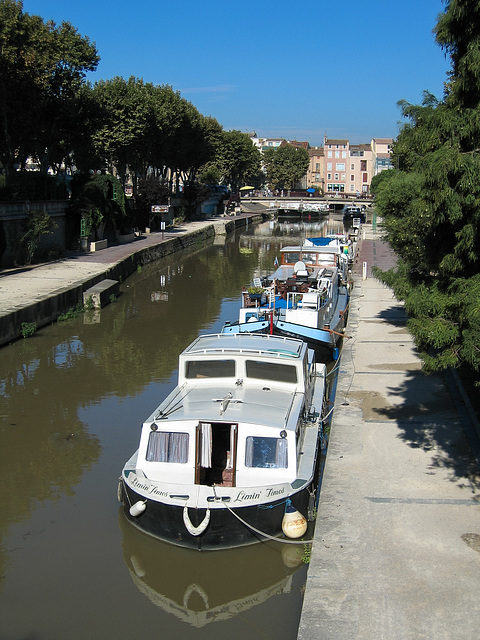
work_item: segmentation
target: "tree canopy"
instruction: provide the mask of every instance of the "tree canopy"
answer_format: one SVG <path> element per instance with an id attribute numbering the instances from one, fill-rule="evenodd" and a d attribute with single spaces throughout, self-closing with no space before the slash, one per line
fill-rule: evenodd
<path id="1" fill-rule="evenodd" d="M 241 187 L 255 180 L 259 175 L 261 168 L 261 158 L 260 151 L 257 149 L 248 135 L 237 130 L 223 131 L 217 141 L 216 153 L 212 161 L 204 167 L 205 174 L 208 175 L 216 176 L 220 184 L 229 184 L 234 193 Z"/>
<path id="2" fill-rule="evenodd" d="M 434 32 L 437 42 L 451 58 L 451 69 L 445 87 L 444 97 L 441 101 L 425 91 L 423 105 L 412 105 L 404 101 L 399 103 L 405 122 L 394 145 L 393 161 L 399 170 L 389 172 L 383 179 L 372 185 L 379 214 L 384 218 L 383 225 L 387 239 L 399 257 L 398 267 L 379 276 L 392 287 L 397 298 L 404 301 L 410 318 L 408 323 L 415 340 L 427 372 L 466 364 L 478 372 L 480 361 L 480 0 L 449 0 L 444 13 L 439 16 Z"/>
<path id="3" fill-rule="evenodd" d="M 264 152 L 264 156 L 263 161 L 268 182 L 276 189 L 293 189 L 297 184 L 305 175 L 307 171 L 309 163 L 309 156 L 307 151 L 302 147 L 296 147 L 288 144 L 277 147 L 268 148 Z"/>
<path id="4" fill-rule="evenodd" d="M 81 86 L 85 83 L 85 74 L 97 67 L 99 60 L 95 46 L 85 37 L 79 35 L 76 29 L 67 21 L 58 26 L 51 21 L 45 22 L 38 16 L 33 16 L 23 12 L 23 3 L 18 0 L 0 0 L 0 160 L 8 176 L 18 166 L 24 165 L 28 157 L 36 157 L 44 174 L 49 167 L 57 165 L 63 161 L 65 149 L 70 147 L 72 131 L 76 131 L 78 124 L 77 118 L 79 110 L 76 104 Z"/>

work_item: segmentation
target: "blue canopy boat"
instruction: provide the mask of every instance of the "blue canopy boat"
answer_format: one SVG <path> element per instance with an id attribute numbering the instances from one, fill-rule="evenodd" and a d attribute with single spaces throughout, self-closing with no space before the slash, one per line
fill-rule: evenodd
<path id="1" fill-rule="evenodd" d="M 300 246 L 286 246 L 281 251 L 281 263 L 273 274 L 263 279 L 257 277 L 254 281 L 254 288 L 243 289 L 238 321 L 226 324 L 223 328 L 222 333 L 260 332 L 293 337 L 306 341 L 310 347 L 316 350 L 325 349 L 335 349 L 338 341 L 343 335 L 347 318 L 349 299 L 348 277 L 349 255 L 349 244 L 343 237 L 331 236 L 326 238 L 309 238 Z"/>

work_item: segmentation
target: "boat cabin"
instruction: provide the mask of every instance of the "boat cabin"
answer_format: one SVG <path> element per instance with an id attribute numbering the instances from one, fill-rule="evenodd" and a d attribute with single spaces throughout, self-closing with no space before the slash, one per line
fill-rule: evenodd
<path id="1" fill-rule="evenodd" d="M 136 473 L 151 481 L 182 485 L 187 484 L 230 487 L 246 487 L 295 481 L 305 426 L 305 416 L 311 404 L 316 369 L 312 353 L 301 340 L 261 334 L 221 334 L 199 337 L 179 357 L 178 386 L 143 424 L 136 464 Z"/>

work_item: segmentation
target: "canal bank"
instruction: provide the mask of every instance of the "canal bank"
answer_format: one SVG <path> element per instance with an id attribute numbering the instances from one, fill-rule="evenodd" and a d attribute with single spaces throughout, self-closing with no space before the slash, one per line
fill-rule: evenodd
<path id="1" fill-rule="evenodd" d="M 195 245 L 216 236 L 224 235 L 264 219 L 262 215 L 244 213 L 234 217 L 218 217 L 180 224 L 166 231 L 142 235 L 132 243 L 115 245 L 95 252 L 73 252 L 65 258 L 53 262 L 0 271 L 0 347 L 20 337 L 22 323 L 34 323 L 40 328 L 55 321 L 59 315 L 83 303 L 83 293 L 105 279 L 123 281 L 141 266 Z"/>
<path id="2" fill-rule="evenodd" d="M 388 247 L 368 224 L 364 226 L 364 239 L 359 242 L 348 325 L 341 359 L 330 441 L 319 502 L 314 540 L 298 636 L 299 640 L 412 640 L 437 638 L 467 640 L 477 637 L 480 620 L 478 597 L 480 586 L 480 504 L 478 427 L 452 375 L 423 376 L 412 339 L 406 329 L 406 315 L 402 305 L 393 296 L 391 291 L 371 276 L 371 267 L 390 268 L 394 259 Z"/>

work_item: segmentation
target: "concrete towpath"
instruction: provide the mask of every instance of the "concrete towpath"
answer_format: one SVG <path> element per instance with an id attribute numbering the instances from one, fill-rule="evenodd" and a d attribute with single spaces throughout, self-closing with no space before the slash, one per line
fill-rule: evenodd
<path id="1" fill-rule="evenodd" d="M 359 243 L 347 334 L 341 360 L 333 421 L 319 504 L 315 534 L 298 636 L 299 640 L 475 640 L 480 632 L 480 483 L 478 427 L 462 399 L 462 390 L 451 375 L 424 376 L 412 339 L 406 329 L 406 317 L 403 307 L 393 296 L 391 291 L 371 276 L 372 265 L 386 269 L 394 264 L 394 256 L 368 224 L 364 226 L 365 239 Z"/>

